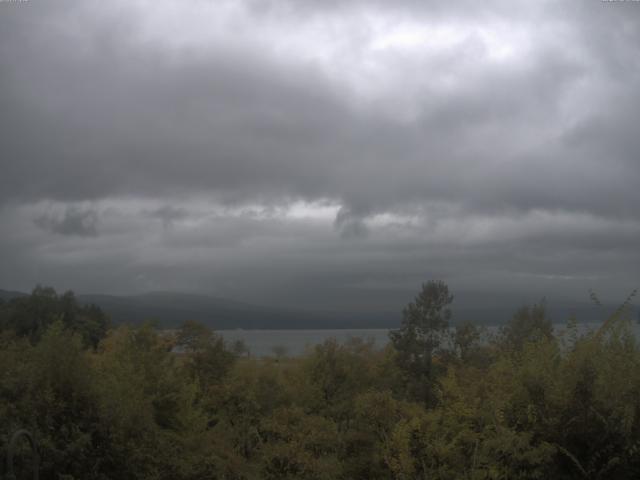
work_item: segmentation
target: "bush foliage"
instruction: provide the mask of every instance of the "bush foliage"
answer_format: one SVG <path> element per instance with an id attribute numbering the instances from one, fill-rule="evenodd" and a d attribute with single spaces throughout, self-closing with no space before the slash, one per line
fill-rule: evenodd
<path id="1" fill-rule="evenodd" d="M 282 355 L 255 359 L 237 347 L 228 347 L 219 335 L 191 321 L 175 332 L 159 331 L 150 326 L 110 328 L 99 308 L 79 306 L 71 293 L 58 296 L 53 290 L 37 288 L 31 296 L 0 304 L 0 452 L 4 456 L 10 432 L 27 427 L 39 441 L 42 479 L 167 479 L 363 479 L 628 479 L 640 477 L 640 349 L 622 309 L 597 332 L 586 332 L 570 321 L 564 333 L 553 332 L 543 305 L 522 308 L 493 339 L 469 323 L 449 329 L 451 295 L 443 282 L 429 282 L 404 312 L 403 324 L 383 350 L 357 338 L 345 344 L 330 340 L 295 358 Z M 18 469 L 29 470 L 29 454 L 17 454 Z"/>

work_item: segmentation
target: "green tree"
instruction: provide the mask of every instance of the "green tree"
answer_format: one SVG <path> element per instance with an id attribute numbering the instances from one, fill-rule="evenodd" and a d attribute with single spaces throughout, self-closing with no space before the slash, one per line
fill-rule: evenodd
<path id="1" fill-rule="evenodd" d="M 487 362 L 486 351 L 481 344 L 483 336 L 483 330 L 471 322 L 465 322 L 455 326 L 452 335 L 452 344 L 459 359 L 463 362 L 471 362 L 477 365 Z"/>
<path id="2" fill-rule="evenodd" d="M 101 339 L 105 337 L 109 326 L 109 319 L 101 309 L 94 305 L 84 305 L 79 303 L 71 290 L 59 296 L 52 287 L 44 287 L 37 285 L 29 296 L 18 297 L 0 305 L 0 329 L 13 331 L 17 336 L 29 338 L 33 343 L 37 342 L 50 325 L 59 320 L 69 330 L 80 335 L 85 345 L 95 348 Z"/>
<path id="3" fill-rule="evenodd" d="M 261 450 L 261 478 L 268 480 L 301 480 L 305 479 L 314 480 L 332 480 L 340 477 L 342 467 L 338 457 L 340 446 L 339 436 L 337 426 L 329 419 L 316 415 L 309 415 L 298 407 L 278 409 L 260 423 L 260 431 L 264 444 Z"/>
<path id="4" fill-rule="evenodd" d="M 214 332 L 208 327 L 198 322 L 192 321 L 185 321 L 176 335 L 176 346 L 183 354 L 185 367 L 193 379 L 197 381 L 204 392 L 213 384 L 219 382 L 229 371 L 236 359 L 236 354 L 228 350 L 222 337 Z"/>
<path id="5" fill-rule="evenodd" d="M 123 326 L 111 332 L 91 359 L 96 385 L 99 396 L 100 428 L 95 432 L 110 448 L 104 452 L 100 464 L 107 478 L 136 479 L 173 479 L 206 478 L 211 475 L 212 467 L 206 461 L 207 454 L 202 450 L 202 435 L 206 426 L 206 419 L 197 405 L 196 396 L 197 388 L 185 372 L 176 355 L 171 352 L 173 341 L 165 335 L 161 335 L 149 325 L 136 328 Z"/>
<path id="6" fill-rule="evenodd" d="M 88 354 L 84 348 L 80 336 L 65 328 L 61 321 L 56 321 L 44 331 L 37 345 L 33 345 L 24 337 L 0 344 L 0 433 L 4 434 L 26 427 L 36 438 L 39 446 L 41 461 L 41 478 L 59 478 L 53 475 L 66 475 L 68 479 L 96 478 L 94 467 L 108 448 L 99 438 L 98 398 L 94 389 L 94 380 L 88 359 Z"/>
<path id="7" fill-rule="evenodd" d="M 325 415 L 340 423 L 348 422 L 352 414 L 354 398 L 359 393 L 373 387 L 376 379 L 376 358 L 372 350 L 372 344 L 366 342 L 353 340 L 342 345 L 334 339 L 329 339 L 316 347 L 302 362 L 300 401 L 311 411 Z"/>
<path id="8" fill-rule="evenodd" d="M 435 398 L 433 387 L 436 375 L 433 358 L 440 346 L 444 336 L 447 331 L 451 317 L 450 306 L 454 298 L 449 292 L 448 286 L 443 281 L 430 281 L 422 285 L 422 289 L 413 302 L 409 303 L 403 312 L 403 317 L 400 329 L 390 332 L 390 338 L 397 353 L 397 360 L 399 367 L 406 373 L 410 393 L 428 404 L 433 405 Z"/>
<path id="9" fill-rule="evenodd" d="M 526 343 L 533 342 L 542 339 L 551 339 L 553 336 L 553 326 L 551 321 L 547 316 L 546 307 L 543 300 L 541 303 L 530 306 L 521 307 L 501 330 L 501 336 L 500 343 L 508 350 L 516 352 L 521 351 Z"/>

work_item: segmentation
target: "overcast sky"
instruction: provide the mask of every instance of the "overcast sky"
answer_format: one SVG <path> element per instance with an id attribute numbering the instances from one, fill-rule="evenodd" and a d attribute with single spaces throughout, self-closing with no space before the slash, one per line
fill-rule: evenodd
<path id="1" fill-rule="evenodd" d="M 37 282 L 78 292 L 129 293 L 163 290 L 202 293 L 259 303 L 329 309 L 400 308 L 427 279 L 444 279 L 455 292 L 486 294 L 498 303 L 508 295 L 526 299 L 557 296 L 587 300 L 589 287 L 616 301 L 640 285 L 640 2 L 456 1 L 169 0 L 165 1 L 0 1 L 0 288 L 30 290 Z"/>

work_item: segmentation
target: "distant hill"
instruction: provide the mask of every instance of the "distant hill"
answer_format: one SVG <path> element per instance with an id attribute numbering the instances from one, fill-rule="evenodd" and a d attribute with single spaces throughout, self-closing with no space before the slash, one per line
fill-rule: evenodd
<path id="1" fill-rule="evenodd" d="M 28 296 L 28 294 L 21 292 L 13 291 L 1 290 L 0 288 L 0 300 L 4 300 L 5 301 L 9 300 L 13 298 L 20 297 Z"/>
<path id="2" fill-rule="evenodd" d="M 152 320 L 164 327 L 175 327 L 185 320 L 195 320 L 206 324 L 215 329 L 286 329 L 339 328 L 382 328 L 395 326 L 393 314 L 346 313 L 310 311 L 262 306 L 202 295 L 160 292 L 154 292 L 135 296 L 89 295 L 77 295 L 80 302 L 97 304 L 107 313 L 115 323 L 139 323 L 146 320 Z"/>
<path id="3" fill-rule="evenodd" d="M 175 327 L 185 320 L 195 320 L 206 324 L 215 329 L 261 329 L 378 328 L 394 327 L 398 316 L 392 313 L 351 313 L 310 311 L 254 305 L 246 303 L 203 295 L 163 292 L 154 292 L 137 295 L 76 294 L 77 299 L 80 303 L 97 305 L 106 312 L 114 323 L 127 323 L 138 324 L 147 321 L 152 321 L 163 327 Z M 0 290 L 0 299 L 6 300 L 29 295 L 22 292 Z"/>
<path id="4" fill-rule="evenodd" d="M 401 317 L 401 308 L 396 312 L 351 312 L 311 311 L 263 306 L 203 295 L 163 292 L 154 292 L 145 294 L 121 296 L 98 294 L 80 294 L 76 296 L 81 303 L 97 305 L 107 313 L 115 324 L 130 323 L 137 324 L 150 320 L 165 328 L 175 327 L 185 320 L 195 320 L 206 324 L 215 329 L 329 329 L 352 328 L 398 328 Z M 453 324 L 467 320 L 477 324 L 492 325 L 503 324 L 511 318 L 519 304 L 505 299 L 503 304 L 475 304 L 467 299 L 465 304 L 459 305 L 453 304 Z M 549 315 L 554 323 L 563 323 L 573 315 L 581 322 L 602 322 L 618 305 L 604 305 L 599 308 L 587 302 L 562 301 L 547 301 Z M 4 300 L 27 295 L 21 292 L 0 290 L 0 299 Z M 637 308 L 632 314 L 636 319 L 638 315 Z"/>

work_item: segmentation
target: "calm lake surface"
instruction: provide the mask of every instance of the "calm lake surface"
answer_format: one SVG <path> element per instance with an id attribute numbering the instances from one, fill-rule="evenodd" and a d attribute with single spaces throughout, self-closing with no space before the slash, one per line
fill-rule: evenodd
<path id="1" fill-rule="evenodd" d="M 307 330 L 217 330 L 229 344 L 241 339 L 249 349 L 250 353 L 255 356 L 265 356 L 274 355 L 274 348 L 283 348 L 287 356 L 299 355 L 328 339 L 333 338 L 342 344 L 352 338 L 371 339 L 376 347 L 383 348 L 389 340 L 388 336 L 390 329 L 329 329 Z M 589 323 L 578 324 L 578 331 L 583 332 L 596 329 L 602 324 Z M 494 326 L 485 327 L 486 335 L 490 336 L 497 333 L 500 327 Z M 561 334 L 566 328 L 566 324 L 554 324 L 554 333 Z M 632 328 L 636 336 L 640 340 L 640 325 L 634 322 Z"/>
<path id="2" fill-rule="evenodd" d="M 376 347 L 383 348 L 387 343 L 389 329 L 324 329 L 322 330 L 218 330 L 217 332 L 230 344 L 238 340 L 244 341 L 252 355 L 259 356 L 273 355 L 275 347 L 283 347 L 287 355 L 298 355 L 304 353 L 306 349 L 322 343 L 328 339 L 333 338 L 342 343 L 352 338 L 372 339 Z"/>

